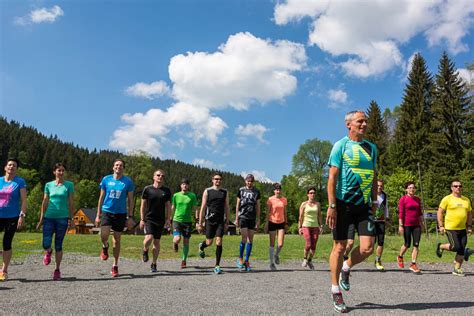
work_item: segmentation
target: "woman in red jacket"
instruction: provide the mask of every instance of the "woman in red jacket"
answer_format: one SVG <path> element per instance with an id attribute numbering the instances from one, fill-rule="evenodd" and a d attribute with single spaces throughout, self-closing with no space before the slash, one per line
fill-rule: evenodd
<path id="1" fill-rule="evenodd" d="M 413 241 L 412 261 L 409 269 L 415 273 L 420 273 L 421 271 L 417 265 L 416 262 L 421 234 L 421 224 L 423 220 L 423 214 L 421 208 L 421 201 L 419 197 L 415 196 L 416 187 L 414 181 L 408 181 L 405 185 L 406 195 L 401 198 L 399 202 L 399 233 L 404 235 L 404 245 L 402 245 L 397 260 L 399 268 L 404 268 L 403 256 Z"/>

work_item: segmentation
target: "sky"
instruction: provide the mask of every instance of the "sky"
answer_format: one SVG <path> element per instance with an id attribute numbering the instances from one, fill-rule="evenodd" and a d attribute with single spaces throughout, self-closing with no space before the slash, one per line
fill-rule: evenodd
<path id="1" fill-rule="evenodd" d="M 304 141 L 315 138 L 333 143 L 346 135 L 344 116 L 349 110 L 366 109 L 374 99 L 383 110 L 401 104 L 412 57 L 417 52 L 425 58 L 430 72 L 436 73 L 441 53 L 446 50 L 466 82 L 473 80 L 474 74 L 466 70 L 466 63 L 474 61 L 473 44 L 474 2 L 469 0 L 434 1 L 387 0 L 381 1 L 240 0 L 84 1 L 24 1 L 2 0 L 0 4 L 0 115 L 35 128 L 40 132 L 91 149 L 109 149 L 129 153 L 140 150 L 163 159 L 174 159 L 201 166 L 242 174 L 253 173 L 262 181 L 277 181 L 291 172 L 293 156 Z"/>

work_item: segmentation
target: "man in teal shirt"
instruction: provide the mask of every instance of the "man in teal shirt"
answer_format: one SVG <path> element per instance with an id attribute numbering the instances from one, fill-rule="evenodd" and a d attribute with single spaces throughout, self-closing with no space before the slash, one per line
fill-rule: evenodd
<path id="1" fill-rule="evenodd" d="M 371 255 L 373 251 L 375 231 L 374 219 L 377 197 L 375 170 L 377 155 L 376 146 L 363 138 L 367 127 L 367 117 L 363 111 L 353 111 L 346 114 L 345 123 L 348 130 L 348 135 L 334 144 L 329 160 L 328 195 L 329 207 L 327 211 L 326 223 L 332 230 L 334 242 L 329 261 L 330 265 L 332 286 L 331 290 L 333 297 L 334 309 L 339 312 L 347 312 L 347 308 L 343 300 L 340 287 L 347 291 L 350 289 L 349 276 L 351 267 L 361 262 Z M 343 262 L 343 255 L 347 245 L 348 231 L 350 225 L 357 229 L 360 240 L 360 246 L 354 248 L 348 260 Z"/>

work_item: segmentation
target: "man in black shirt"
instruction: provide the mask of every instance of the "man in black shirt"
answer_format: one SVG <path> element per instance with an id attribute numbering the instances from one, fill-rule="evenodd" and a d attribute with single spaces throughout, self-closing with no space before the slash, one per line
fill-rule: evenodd
<path id="1" fill-rule="evenodd" d="M 153 242 L 153 255 L 151 267 L 151 272 L 157 272 L 156 264 L 160 249 L 160 240 L 164 226 L 168 227 L 170 223 L 171 199 L 171 194 L 170 189 L 164 186 L 164 179 L 165 175 L 163 171 L 159 169 L 154 172 L 153 180 L 153 184 L 145 187 L 142 194 L 140 212 L 141 216 L 140 225 L 140 229 L 144 229 L 145 236 L 143 244 L 143 261 L 146 262 L 149 260 L 148 252 L 150 244 Z"/>

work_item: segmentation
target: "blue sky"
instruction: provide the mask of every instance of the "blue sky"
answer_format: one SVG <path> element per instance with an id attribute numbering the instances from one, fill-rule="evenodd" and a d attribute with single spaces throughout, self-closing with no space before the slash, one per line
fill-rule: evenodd
<path id="1" fill-rule="evenodd" d="M 306 139 L 317 138 L 334 142 L 345 135 L 343 116 L 350 109 L 366 108 L 373 99 L 383 108 L 392 108 L 401 102 L 411 56 L 419 51 L 426 60 L 429 68 L 435 74 L 442 51 L 446 50 L 466 80 L 472 80 L 473 74 L 464 69 L 466 63 L 472 61 L 474 1 L 313 1 L 219 0 L 107 1 L 8 1 L 0 1 L 0 103 L 1 115 L 35 127 L 44 134 L 56 134 L 60 139 L 93 149 L 111 149 L 127 152 L 139 149 L 164 159 L 171 158 L 198 165 L 239 173 L 254 172 L 260 179 L 277 181 L 291 172 L 291 158 Z"/>

